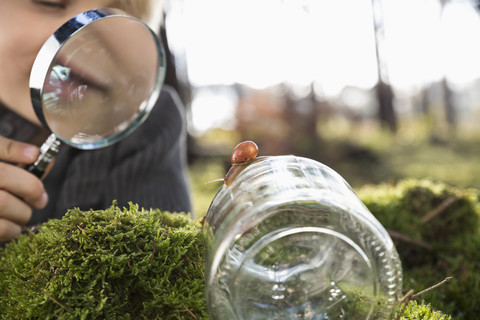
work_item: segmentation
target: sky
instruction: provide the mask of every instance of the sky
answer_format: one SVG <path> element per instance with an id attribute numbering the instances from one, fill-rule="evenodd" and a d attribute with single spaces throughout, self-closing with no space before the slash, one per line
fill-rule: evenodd
<path id="1" fill-rule="evenodd" d="M 259 89 L 268 87 L 283 82 L 300 87 L 315 83 L 326 96 L 337 96 L 346 85 L 366 89 L 371 88 L 377 81 L 377 68 L 372 10 L 372 1 L 366 0 L 174 0 L 168 6 L 167 27 L 170 45 L 175 54 L 184 55 L 190 81 L 195 87 L 241 83 Z M 480 15 L 473 10 L 468 0 L 453 0 L 442 9 L 438 0 L 397 0 L 381 2 L 382 17 L 384 22 L 384 41 L 381 49 L 387 58 L 388 79 L 393 86 L 402 90 L 414 90 L 445 76 L 456 86 L 466 85 L 480 76 L 480 43 L 477 39 L 480 32 Z M 202 130 L 214 124 L 218 119 L 200 119 L 206 110 L 215 114 L 226 123 L 232 121 L 228 117 L 235 102 L 229 96 L 220 97 L 207 91 L 202 93 L 192 107 L 193 116 Z"/>

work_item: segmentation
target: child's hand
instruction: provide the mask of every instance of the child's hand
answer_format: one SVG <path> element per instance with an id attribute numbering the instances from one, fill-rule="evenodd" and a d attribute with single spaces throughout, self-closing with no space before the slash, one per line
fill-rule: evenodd
<path id="1" fill-rule="evenodd" d="M 22 226 L 30 220 L 32 213 L 32 208 L 41 209 L 45 207 L 48 201 L 48 196 L 41 180 L 21 167 L 14 164 L 6 163 L 30 164 L 35 161 L 39 153 L 39 148 L 32 145 L 16 141 L 0 136 L 0 242 L 5 242 L 17 236 L 21 232 Z"/>

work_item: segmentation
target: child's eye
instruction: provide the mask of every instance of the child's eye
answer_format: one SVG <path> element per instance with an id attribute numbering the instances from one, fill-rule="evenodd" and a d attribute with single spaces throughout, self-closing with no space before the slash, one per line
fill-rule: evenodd
<path id="1" fill-rule="evenodd" d="M 66 5 L 65 1 L 45 0 L 33 0 L 34 3 L 50 8 L 58 8 L 63 9 L 67 6 Z"/>

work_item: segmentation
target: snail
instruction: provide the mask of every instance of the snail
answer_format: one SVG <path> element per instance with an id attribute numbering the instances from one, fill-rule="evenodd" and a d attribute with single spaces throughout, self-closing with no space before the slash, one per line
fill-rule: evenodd
<path id="1" fill-rule="evenodd" d="M 216 179 L 206 182 L 207 183 L 218 181 L 223 181 L 226 186 L 230 186 L 234 178 L 242 171 L 244 167 L 256 158 L 258 154 L 258 146 L 252 141 L 245 141 L 238 144 L 234 149 L 232 153 L 231 160 L 231 167 L 223 178 Z"/>

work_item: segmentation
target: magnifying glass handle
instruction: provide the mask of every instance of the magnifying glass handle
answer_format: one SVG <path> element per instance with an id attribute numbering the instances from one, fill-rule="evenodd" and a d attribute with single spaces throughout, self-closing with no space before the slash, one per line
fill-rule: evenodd
<path id="1" fill-rule="evenodd" d="M 36 161 L 32 164 L 26 167 L 25 169 L 40 178 L 43 176 L 48 165 L 51 161 L 54 156 L 58 153 L 60 148 L 61 142 L 53 132 L 42 145 L 40 148 L 40 154 Z"/>

